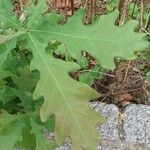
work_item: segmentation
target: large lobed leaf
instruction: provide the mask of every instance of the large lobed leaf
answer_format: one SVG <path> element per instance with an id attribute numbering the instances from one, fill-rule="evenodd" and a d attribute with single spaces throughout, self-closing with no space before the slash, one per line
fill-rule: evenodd
<path id="1" fill-rule="evenodd" d="M 149 43 L 143 39 L 146 34 L 133 32 L 139 21 L 129 21 L 123 26 L 119 27 L 114 24 L 118 16 L 118 10 L 108 15 L 101 16 L 98 20 L 91 25 L 86 26 L 82 22 L 83 10 L 79 10 L 73 17 L 71 17 L 65 25 L 57 24 L 58 19 L 59 17 L 53 13 L 49 15 L 50 14 L 43 15 L 47 8 L 46 4 L 44 0 L 39 1 L 38 5 L 32 4 L 27 10 L 26 16 L 27 14 L 27 22 L 24 23 L 24 25 L 20 24 L 12 12 L 12 5 L 10 1 L 0 0 L 0 13 L 3 13 L 3 11 L 7 11 L 6 15 L 0 15 L 0 20 L 5 26 L 5 24 L 15 28 L 19 29 L 19 33 L 24 34 L 27 32 L 32 32 L 36 34 L 38 38 L 44 41 L 48 41 L 53 38 L 60 41 L 64 42 L 67 46 L 67 48 L 74 58 L 80 57 L 81 50 L 86 50 L 100 63 L 102 67 L 107 68 L 114 68 L 114 57 L 121 56 L 127 59 L 131 59 L 135 58 L 134 51 L 140 51 L 149 47 Z M 7 36 L 5 39 L 9 39 L 13 38 L 10 34 L 10 37 Z M 15 34 L 19 36 L 18 32 Z"/>
<path id="2" fill-rule="evenodd" d="M 37 29 L 31 29 L 32 32 L 39 35 L 38 38 L 46 40 L 45 39 L 47 38 L 48 40 L 53 38 L 65 43 L 70 54 L 75 58 L 79 57 L 82 50 L 87 50 L 93 57 L 97 59 L 98 63 L 100 63 L 102 67 L 111 69 L 115 67 L 114 62 L 114 57 L 118 56 L 123 57 L 127 59 L 131 59 L 135 58 L 135 56 L 134 52 L 144 50 L 149 47 L 149 43 L 145 40 L 142 38 L 146 35 L 143 33 L 138 33 L 134 32 L 135 27 L 137 27 L 138 23 L 138 21 L 129 21 L 123 26 L 119 27 L 115 25 L 115 22 L 118 16 L 118 11 L 114 11 L 113 13 L 106 15 L 102 16 L 95 22 L 91 25 L 84 25 L 81 18 L 83 15 L 83 10 L 79 10 L 75 15 L 68 20 L 67 23 L 63 25 L 59 24 L 60 25 L 51 24 L 51 25 L 44 23 Z"/>
<path id="3" fill-rule="evenodd" d="M 7 114 L 9 113 L 3 112 L 4 113 L 0 115 L 0 148 L 3 150 L 13 150 L 17 142 L 21 141 L 22 139 L 22 130 L 24 126 L 23 122 L 21 120 L 20 122 L 21 116 L 19 115 L 14 115 L 14 116 Z"/>
<path id="4" fill-rule="evenodd" d="M 68 73 L 79 68 L 77 65 L 71 62 L 67 62 L 57 59 L 52 56 L 47 54 L 45 50 L 46 46 L 45 44 L 40 42 L 33 36 L 29 34 L 31 40 L 29 40 L 29 46 L 32 50 L 33 54 L 33 59 L 31 63 L 31 69 L 40 71 L 40 79 L 38 83 L 34 92 L 34 100 L 42 96 L 44 97 L 44 102 L 41 108 L 40 113 L 42 121 L 46 121 L 50 115 L 55 114 L 56 120 L 55 128 L 56 134 L 56 139 L 59 144 L 62 144 L 64 138 L 68 136 L 72 138 L 73 149 L 80 149 L 80 147 L 91 150 L 96 148 L 96 142 L 97 134 L 95 128 L 96 124 L 104 120 L 96 113 L 89 108 L 88 101 L 91 99 L 98 98 L 99 94 L 95 91 L 91 89 L 86 85 L 76 81 L 69 77 Z"/>

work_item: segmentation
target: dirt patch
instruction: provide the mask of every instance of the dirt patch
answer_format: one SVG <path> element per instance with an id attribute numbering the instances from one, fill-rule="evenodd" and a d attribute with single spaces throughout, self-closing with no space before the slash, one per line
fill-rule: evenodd
<path id="1" fill-rule="evenodd" d="M 115 69 L 112 71 L 106 71 L 107 76 L 106 74 L 102 80 L 95 80 L 93 88 L 103 95 L 99 99 L 99 100 L 107 103 L 112 103 L 116 104 L 121 107 L 123 107 L 130 103 L 144 104 L 148 104 L 147 100 L 149 95 L 150 87 L 150 82 L 147 81 L 145 76 L 147 71 L 150 70 L 150 62 L 140 57 L 140 58 L 137 59 L 133 61 L 120 60 L 116 60 L 116 69 Z"/>
<path id="2" fill-rule="evenodd" d="M 150 95 L 150 82 L 146 79 L 146 75 L 149 70 L 150 72 L 150 63 L 149 59 L 145 59 L 144 55 L 145 56 L 150 56 L 150 52 L 145 52 L 145 53 L 138 57 L 137 59 L 128 61 L 121 58 L 116 58 L 115 60 L 115 64 L 116 66 L 114 70 L 106 70 L 102 72 L 104 78 L 100 79 L 95 79 L 92 88 L 99 92 L 102 96 L 97 100 L 99 101 L 110 104 L 114 104 L 118 105 L 121 109 L 127 105 L 131 103 L 140 104 L 144 104 L 149 105 L 148 98 Z M 87 53 L 86 53 L 85 57 L 87 57 L 88 61 L 88 67 L 87 65 L 88 70 L 90 70 L 96 66 L 97 66 L 95 59 Z M 84 73 L 84 69 L 82 70 L 81 68 L 81 70 L 74 72 L 70 74 L 73 79 L 79 80 L 79 76 L 83 73 Z"/>

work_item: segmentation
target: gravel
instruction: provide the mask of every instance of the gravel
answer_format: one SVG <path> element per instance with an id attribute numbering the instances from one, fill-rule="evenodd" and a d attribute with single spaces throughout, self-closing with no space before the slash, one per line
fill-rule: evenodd
<path id="1" fill-rule="evenodd" d="M 117 106 L 112 104 L 110 105 L 104 103 L 100 103 L 96 102 L 97 103 L 92 103 L 90 104 L 93 109 L 97 112 L 98 112 L 104 116 L 105 116 L 105 117 L 107 121 L 103 124 L 97 127 L 97 129 L 98 133 L 102 136 L 103 140 L 119 141 L 117 140 L 119 140 L 118 131 L 118 123 L 119 111 Z"/>
<path id="2" fill-rule="evenodd" d="M 130 105 L 125 109 L 124 114 L 124 122 L 123 129 L 125 132 L 125 138 L 126 142 L 139 143 L 150 143 L 150 106 L 142 105 Z"/>
<path id="3" fill-rule="evenodd" d="M 65 143 L 64 145 L 60 146 L 61 147 L 54 149 L 57 150 L 72 150 L 71 145 L 71 143 Z"/>

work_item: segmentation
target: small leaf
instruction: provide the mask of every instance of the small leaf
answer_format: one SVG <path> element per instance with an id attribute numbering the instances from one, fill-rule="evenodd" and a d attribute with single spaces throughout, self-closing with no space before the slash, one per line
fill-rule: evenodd
<path id="1" fill-rule="evenodd" d="M 3 70 L 0 66 L 0 80 L 2 80 L 10 76 L 11 76 L 11 72 Z"/>
<path id="2" fill-rule="evenodd" d="M 24 125 L 22 121 L 18 121 L 18 120 L 20 117 L 20 115 L 9 115 L 8 113 L 4 112 L 4 113 L 0 115 L 0 143 L 0 148 L 3 150 L 12 150 L 14 149 L 17 142 L 22 140 L 22 130 Z M 9 138 L 9 143 L 8 141 Z"/>
<path id="3" fill-rule="evenodd" d="M 42 19 L 42 17 L 43 13 L 47 11 L 48 7 L 47 8 L 46 0 L 41 0 L 37 2 L 39 3 L 35 4 L 33 1 L 32 4 L 28 7 L 27 8 L 27 12 L 29 16 L 28 18 L 28 22 L 27 24 L 28 28 L 33 27 L 35 26 L 33 25 L 37 25 L 39 24 L 41 20 L 38 19 Z"/>
<path id="4" fill-rule="evenodd" d="M 0 23 L 2 23 L 4 28 L 11 28 L 18 29 L 22 29 L 22 24 L 19 20 L 17 16 L 14 14 L 13 9 L 13 5 L 11 0 L 0 0 Z"/>
<path id="5" fill-rule="evenodd" d="M 92 85 L 94 83 L 94 79 L 91 73 L 84 73 L 80 75 L 79 80 L 80 82 L 85 83 L 89 85 Z"/>
<path id="6" fill-rule="evenodd" d="M 0 35 L 0 44 L 6 43 L 8 41 L 21 35 L 23 33 L 19 32 L 10 31 L 9 33 L 5 35 L 5 34 Z"/>
<path id="7" fill-rule="evenodd" d="M 29 70 L 29 66 L 25 66 L 24 68 L 18 68 L 18 76 L 14 75 L 12 78 L 13 82 L 19 87 L 17 88 L 30 92 L 32 92 L 36 86 L 36 84 L 37 80 L 33 78 L 32 72 Z"/>
<path id="8" fill-rule="evenodd" d="M 0 86 L 0 101 L 2 101 L 4 105 L 6 104 L 16 97 L 13 91 L 13 89 L 7 86 L 3 86 L 2 89 Z"/>
<path id="9" fill-rule="evenodd" d="M 0 56 L 0 67 L 2 67 L 2 66 L 7 59 L 7 57 L 11 50 L 16 47 L 17 39 L 15 38 L 13 39 L 12 39 L 8 41 L 1 47 L 1 44 L 0 47 L 1 48 L 3 49 L 0 49 L 0 54 L 1 52 L 2 50 L 2 54 Z"/>
<path id="10" fill-rule="evenodd" d="M 88 61 L 86 57 L 82 56 L 78 59 L 78 63 L 81 68 L 86 68 L 88 65 Z"/>
<path id="11" fill-rule="evenodd" d="M 36 144 L 35 135 L 31 133 L 31 128 L 29 120 L 28 121 L 27 119 L 26 124 L 23 129 L 22 134 L 22 141 L 18 143 L 17 142 L 17 146 L 25 149 L 26 150 L 33 149 L 34 150 L 36 146 Z"/>
<path id="12" fill-rule="evenodd" d="M 31 132 L 35 135 L 36 141 L 36 150 L 48 150 L 52 149 L 52 150 L 56 148 L 57 145 L 56 145 L 55 141 L 48 141 L 44 136 L 42 132 L 44 130 L 43 126 L 39 125 L 37 122 L 35 116 L 33 119 L 33 117 L 30 119 L 31 129 L 32 127 Z"/>
<path id="13" fill-rule="evenodd" d="M 8 57 L 7 61 L 4 63 L 3 68 L 8 71 L 9 71 L 14 74 L 17 75 L 18 73 L 17 74 L 18 68 L 23 68 L 25 66 L 29 65 L 29 61 L 27 57 L 21 57 L 20 54 L 9 54 Z"/>
<path id="14" fill-rule="evenodd" d="M 14 90 L 15 95 L 20 98 L 21 102 L 21 103 L 17 105 L 24 107 L 23 108 L 26 113 L 33 112 L 35 109 L 35 103 L 32 98 L 32 93 L 24 91 L 25 90 L 19 89 L 18 90 Z"/>
<path id="15" fill-rule="evenodd" d="M 146 75 L 148 80 L 150 80 L 150 72 L 148 72 L 147 75 Z"/>
<path id="16" fill-rule="evenodd" d="M 50 116 L 46 122 L 41 122 L 42 125 L 50 132 L 55 132 L 55 116 L 53 115 L 51 116 Z"/>

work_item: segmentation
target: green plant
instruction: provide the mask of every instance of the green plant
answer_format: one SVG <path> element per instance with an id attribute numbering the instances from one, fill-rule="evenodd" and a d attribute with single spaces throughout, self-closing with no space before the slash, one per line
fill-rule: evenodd
<path id="1" fill-rule="evenodd" d="M 150 72 L 148 72 L 147 75 L 147 80 L 150 81 Z M 148 102 L 150 102 L 150 95 L 148 98 Z"/>
<path id="2" fill-rule="evenodd" d="M 147 79 L 150 80 L 150 72 L 148 72 L 147 75 Z"/>
<path id="3" fill-rule="evenodd" d="M 119 1 L 117 0 L 108 0 L 107 5 L 107 9 L 108 11 L 112 11 L 116 9 L 118 5 Z"/>
<path id="4" fill-rule="evenodd" d="M 91 110 L 88 105 L 89 100 L 98 98 L 100 95 L 87 85 L 79 82 L 71 78 L 67 73 L 81 69 L 77 64 L 71 61 L 65 61 L 55 58 L 51 50 L 57 50 L 59 44 L 53 45 L 51 41 L 54 39 L 65 44 L 68 52 L 71 57 L 78 60 L 81 56 L 81 51 L 86 50 L 89 54 L 93 56 L 102 67 L 111 69 L 114 68 L 114 57 L 119 56 L 125 57 L 127 59 L 131 59 L 135 58 L 134 52 L 146 49 L 149 46 L 147 41 L 143 39 L 146 34 L 140 33 L 135 33 L 134 29 L 137 25 L 137 21 L 129 21 L 125 26 L 119 27 L 115 26 L 115 21 L 118 15 L 117 11 L 105 16 L 103 16 L 91 25 L 85 26 L 82 22 L 83 10 L 79 10 L 74 16 L 70 18 L 66 24 L 62 25 L 58 23 L 60 16 L 54 13 L 45 13 L 47 9 L 47 6 L 44 0 L 39 1 L 37 5 L 33 3 L 25 8 L 25 20 L 21 22 L 18 18 L 12 11 L 13 6 L 10 0 L 0 0 L 0 21 L 1 25 L 0 44 L 0 107 L 1 111 L 0 126 L 0 148 L 4 150 L 13 150 L 15 145 L 28 149 L 44 150 L 53 149 L 58 144 L 60 145 L 67 136 L 71 137 L 73 150 L 77 150 L 81 148 L 92 150 L 96 148 L 96 142 L 97 136 L 95 128 L 95 125 L 104 121 L 104 118 L 97 113 Z M 48 128 L 50 132 L 55 131 L 56 135 L 56 142 L 46 140 L 41 132 L 44 128 Z"/>

